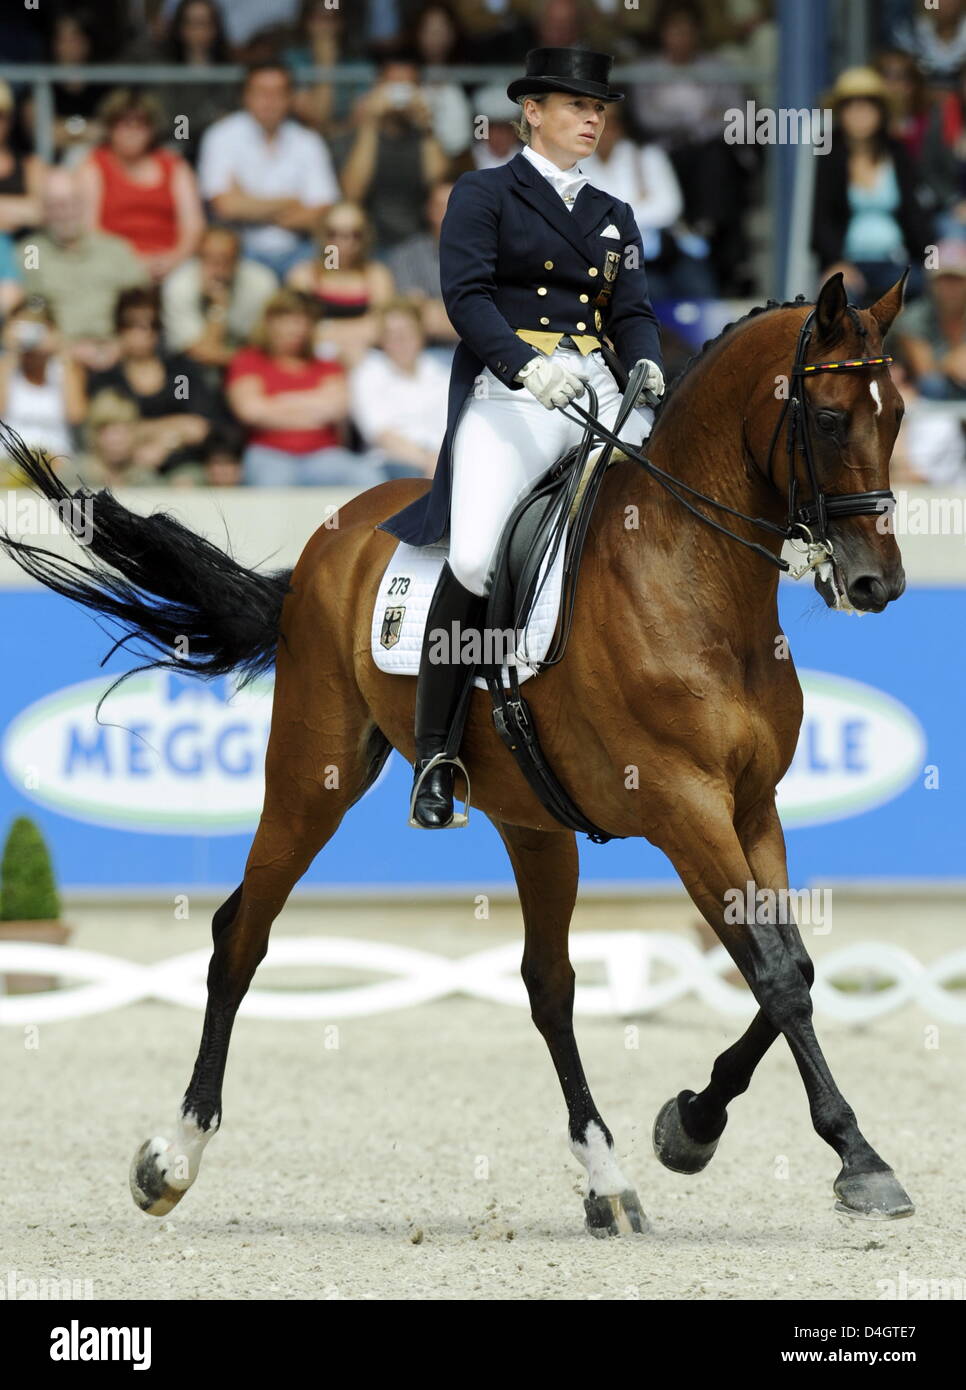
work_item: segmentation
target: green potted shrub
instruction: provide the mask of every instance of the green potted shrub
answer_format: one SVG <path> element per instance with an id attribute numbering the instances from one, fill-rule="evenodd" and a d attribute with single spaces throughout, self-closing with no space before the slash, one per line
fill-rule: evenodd
<path id="1" fill-rule="evenodd" d="M 0 862 L 0 939 L 64 945 L 70 936 L 70 929 L 60 919 L 61 906 L 48 849 L 39 828 L 28 817 L 17 817 L 11 826 Z M 55 976 L 18 974 L 6 974 L 4 985 L 7 993 L 31 993 L 55 987 Z"/>

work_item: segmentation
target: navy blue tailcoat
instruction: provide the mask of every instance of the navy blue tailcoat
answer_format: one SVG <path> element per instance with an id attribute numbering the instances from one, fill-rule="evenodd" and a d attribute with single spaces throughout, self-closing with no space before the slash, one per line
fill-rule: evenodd
<path id="1" fill-rule="evenodd" d="M 451 484 L 451 443 L 462 406 L 484 366 L 513 389 L 526 389 L 513 378 L 538 349 L 516 335 L 515 329 L 568 334 L 607 335 L 626 370 L 645 357 L 663 367 L 658 324 L 648 296 L 641 239 L 630 205 L 588 184 L 581 189 L 571 210 L 522 152 L 502 167 L 463 174 L 454 186 L 441 230 L 440 257 L 442 297 L 449 317 L 461 340 L 454 355 L 449 386 L 447 426 L 431 490 L 382 524 L 380 528 L 415 546 L 434 544 L 448 531 Z M 603 236 L 604 229 L 614 227 L 619 235 Z"/>

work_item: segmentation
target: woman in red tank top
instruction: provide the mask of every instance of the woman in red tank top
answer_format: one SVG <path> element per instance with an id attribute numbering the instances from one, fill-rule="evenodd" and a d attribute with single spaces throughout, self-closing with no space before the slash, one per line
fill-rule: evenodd
<path id="1" fill-rule="evenodd" d="M 106 141 L 92 152 L 80 167 L 78 175 L 88 210 L 89 226 L 125 238 L 144 262 L 153 279 L 160 280 L 195 251 L 205 224 L 194 173 L 183 158 L 158 147 L 162 124 L 161 109 L 149 95 L 123 89 L 110 94 L 100 113 L 106 132 Z"/>
<path id="2" fill-rule="evenodd" d="M 320 354 L 335 356 L 347 370 L 356 367 L 368 350 L 377 345 L 379 326 L 376 312 L 395 295 L 394 277 L 387 267 L 370 256 L 373 238 L 372 227 L 362 207 L 352 201 L 340 200 L 325 210 L 316 234 L 319 250 L 318 259 L 301 262 L 292 267 L 286 279 L 287 285 L 315 298 L 322 318 L 316 344 Z"/>

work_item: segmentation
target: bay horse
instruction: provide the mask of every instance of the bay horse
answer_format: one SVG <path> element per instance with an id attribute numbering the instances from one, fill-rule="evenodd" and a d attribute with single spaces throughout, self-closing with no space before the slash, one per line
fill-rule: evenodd
<path id="1" fill-rule="evenodd" d="M 703 1090 L 681 1092 L 662 1107 L 653 1130 L 656 1155 L 671 1170 L 693 1174 L 708 1164 L 724 1128 L 730 1101 L 745 1091 L 766 1050 L 783 1034 L 804 1081 L 814 1128 L 842 1161 L 833 1186 L 839 1212 L 882 1219 L 908 1215 L 914 1207 L 888 1164 L 869 1144 L 831 1074 L 812 1027 L 811 963 L 796 925 L 765 907 L 746 919 L 733 902 L 787 902 L 786 850 L 774 796 L 796 748 L 804 703 L 777 618 L 778 567 L 791 474 L 800 494 L 818 487 L 833 552 L 812 577 L 828 606 L 878 612 L 902 593 L 905 581 L 894 533 L 848 499 L 888 496 L 888 467 L 902 412 L 901 398 L 876 352 L 902 305 L 905 276 L 866 311 L 854 309 L 837 274 L 825 283 L 814 305 L 771 303 L 729 326 L 693 360 L 664 398 L 647 449 L 652 464 L 732 508 L 731 527 L 749 544 L 764 525 L 768 554 L 755 553 L 700 521 L 632 458 L 617 456 L 605 476 L 587 542 L 566 659 L 531 682 L 529 700 L 548 760 L 586 814 L 613 836 L 645 838 L 664 852 L 747 982 L 759 1009 L 743 1036 L 716 1059 Z M 3 543 L 23 567 L 51 587 L 106 615 L 147 644 L 150 662 L 209 677 L 234 670 L 245 677 L 276 664 L 274 706 L 266 758 L 265 801 L 241 884 L 214 914 L 206 1014 L 195 1067 L 172 1130 L 143 1143 L 131 1164 L 131 1189 L 139 1208 L 158 1217 L 170 1211 L 197 1178 L 203 1149 L 222 1122 L 221 1091 L 233 1021 L 292 888 L 376 777 L 392 746 L 413 762 L 414 679 L 380 673 L 370 658 L 370 624 L 375 594 L 395 541 L 376 526 L 417 496 L 426 482 L 397 479 L 354 497 L 308 541 L 293 573 L 250 571 L 163 512 L 139 518 L 104 491 L 93 496 L 94 538 L 83 566 L 7 537 Z M 647 1224 L 585 1078 L 573 1031 L 574 973 L 568 955 L 568 930 L 579 884 L 577 842 L 541 805 L 492 727 L 486 693 L 476 690 L 462 748 L 477 802 L 504 840 L 525 919 L 522 971 L 536 1026 L 545 1040 L 567 1104 L 570 1148 L 586 1170 L 585 1224 L 596 1234 L 642 1232 Z M 820 364 L 834 349 L 850 360 L 796 378 L 812 442 L 808 459 L 775 445 L 777 434 L 795 429 L 787 408 L 789 373 L 808 322 L 807 363 Z M 28 477 L 53 501 L 70 496 L 40 457 L 22 448 L 17 456 Z M 190 636 L 190 657 L 173 658 L 182 634 Z"/>

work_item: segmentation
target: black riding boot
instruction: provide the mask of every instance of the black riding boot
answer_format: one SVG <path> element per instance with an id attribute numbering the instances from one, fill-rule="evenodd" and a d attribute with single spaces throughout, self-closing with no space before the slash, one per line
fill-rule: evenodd
<path id="1" fill-rule="evenodd" d="M 454 820 L 453 798 L 455 771 L 453 762 L 441 762 L 420 777 L 427 764 L 440 753 L 454 759 L 457 755 L 471 695 L 475 666 L 460 661 L 463 632 L 478 628 L 485 614 L 486 600 L 464 588 L 445 561 L 427 616 L 417 685 L 415 719 L 416 762 L 411 821 L 423 828 L 448 828 Z M 451 661 L 430 660 L 430 650 L 441 646 L 437 635 L 441 629 L 446 635 L 445 653 Z M 457 641 L 453 641 L 453 623 L 457 624 Z"/>

